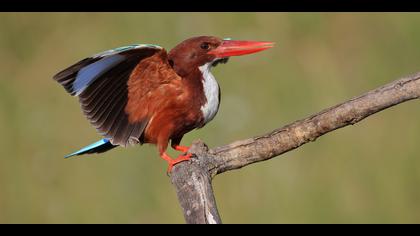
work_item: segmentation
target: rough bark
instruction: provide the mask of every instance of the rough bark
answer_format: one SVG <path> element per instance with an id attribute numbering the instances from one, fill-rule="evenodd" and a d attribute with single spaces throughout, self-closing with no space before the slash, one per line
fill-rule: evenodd
<path id="1" fill-rule="evenodd" d="M 194 142 L 189 152 L 194 153 L 192 161 L 180 163 L 173 168 L 171 175 L 171 180 L 176 189 L 184 214 L 187 223 L 222 223 L 217 210 L 211 183 L 212 178 L 216 175 L 231 170 L 238 169 L 253 163 L 267 160 L 299 147 L 304 144 L 310 142 L 327 133 L 346 126 L 354 124 L 371 115 L 395 105 L 414 99 L 420 98 L 420 73 L 400 79 L 342 103 L 324 110 L 301 120 L 296 121 L 281 128 L 272 131 L 266 134 L 234 142 L 226 145 L 210 149 L 201 141 Z"/>

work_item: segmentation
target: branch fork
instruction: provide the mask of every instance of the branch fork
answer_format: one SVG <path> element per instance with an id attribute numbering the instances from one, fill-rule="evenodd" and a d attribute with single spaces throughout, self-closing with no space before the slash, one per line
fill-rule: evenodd
<path id="1" fill-rule="evenodd" d="M 266 134 L 234 142 L 230 144 L 210 149 L 200 140 L 194 141 L 189 151 L 193 156 L 190 161 L 182 162 L 174 166 L 170 176 L 172 184 L 176 187 L 178 199 L 182 208 L 186 223 L 213 224 L 221 222 L 211 184 L 212 178 L 218 174 L 243 167 L 261 161 L 265 161 L 297 148 L 304 144 L 314 141 L 319 137 L 327 133 L 346 126 L 356 124 L 371 115 L 398 104 L 411 100 L 420 98 L 420 72 L 400 79 L 356 97 L 301 120 L 296 121 L 281 128 L 272 131 Z"/>

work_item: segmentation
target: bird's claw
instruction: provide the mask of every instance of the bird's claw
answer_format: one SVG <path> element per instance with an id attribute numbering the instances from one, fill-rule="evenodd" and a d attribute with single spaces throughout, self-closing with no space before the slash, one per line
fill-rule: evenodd
<path id="1" fill-rule="evenodd" d="M 189 151 L 190 147 L 186 146 L 177 145 L 173 146 L 174 149 L 181 152 L 185 153 Z"/>
<path id="2" fill-rule="evenodd" d="M 191 153 L 186 153 L 188 154 L 178 156 L 177 158 L 170 161 L 168 161 L 169 167 L 168 165 L 167 174 L 169 174 L 170 173 L 174 165 L 175 165 L 181 162 L 190 160 L 192 155 Z"/>

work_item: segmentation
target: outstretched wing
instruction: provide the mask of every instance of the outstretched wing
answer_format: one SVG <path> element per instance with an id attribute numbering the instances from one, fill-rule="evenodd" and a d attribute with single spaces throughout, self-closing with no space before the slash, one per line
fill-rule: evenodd
<path id="1" fill-rule="evenodd" d="M 64 87 L 67 92 L 74 96 L 78 96 L 83 112 L 94 127 L 114 145 L 126 146 L 129 144 L 135 144 L 140 142 L 140 138 L 148 122 L 148 118 L 145 117 L 134 122 L 129 122 L 128 116 L 125 111 L 128 100 L 128 86 L 127 84 L 131 74 L 138 64 L 144 60 L 160 52 L 165 52 L 160 46 L 145 44 L 138 44 L 119 48 L 103 52 L 82 60 L 55 75 L 54 79 Z"/>

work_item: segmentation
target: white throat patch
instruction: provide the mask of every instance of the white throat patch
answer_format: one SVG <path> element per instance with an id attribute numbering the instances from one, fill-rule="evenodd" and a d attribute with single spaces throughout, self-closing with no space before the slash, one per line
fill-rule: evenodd
<path id="1" fill-rule="evenodd" d="M 215 116 L 218 110 L 219 106 L 219 86 L 215 78 L 211 73 L 210 71 L 213 62 L 209 62 L 199 67 L 199 69 L 202 73 L 204 79 L 203 82 L 203 87 L 205 95 L 207 101 L 206 102 L 201 108 L 204 118 L 204 123 L 207 123 L 212 120 Z"/>

